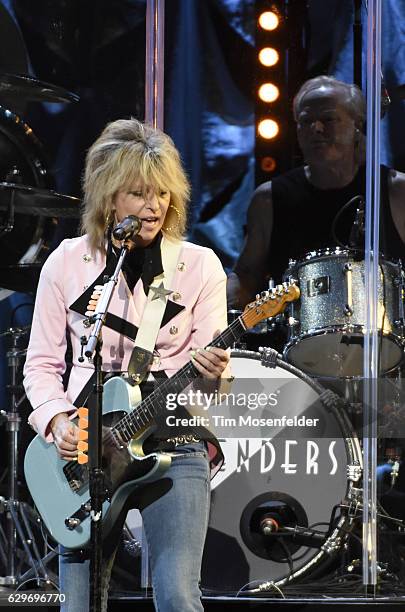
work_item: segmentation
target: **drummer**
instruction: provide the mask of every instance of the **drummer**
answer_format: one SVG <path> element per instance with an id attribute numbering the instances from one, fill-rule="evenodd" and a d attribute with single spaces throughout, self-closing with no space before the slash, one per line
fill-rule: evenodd
<path id="1" fill-rule="evenodd" d="M 272 276 L 277 283 L 288 266 L 289 258 L 300 258 L 305 252 L 335 246 L 338 241 L 344 244 L 352 244 L 354 239 L 360 248 L 364 242 L 364 235 L 352 230 L 357 208 L 355 202 L 342 213 L 335 224 L 335 238 L 332 232 L 336 216 L 346 202 L 357 195 L 365 195 L 365 143 L 364 128 L 366 113 L 364 98 L 359 88 L 328 76 L 320 76 L 304 82 L 294 99 L 293 106 L 299 144 L 303 154 L 305 164 L 260 185 L 255 191 L 248 210 L 246 242 L 233 271 L 228 278 L 228 304 L 230 308 L 244 307 L 260 291 L 266 288 L 266 277 Z M 382 166 L 381 171 L 381 196 L 380 249 L 386 256 L 396 259 L 405 257 L 405 174 Z"/>

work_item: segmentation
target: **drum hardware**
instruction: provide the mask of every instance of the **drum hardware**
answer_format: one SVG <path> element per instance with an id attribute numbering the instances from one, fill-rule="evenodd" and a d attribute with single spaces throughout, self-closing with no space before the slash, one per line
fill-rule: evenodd
<path id="1" fill-rule="evenodd" d="M 5 529 L 1 528 L 2 534 L 0 538 L 0 557 L 3 561 L 5 569 L 5 575 L 0 578 L 0 585 L 7 586 L 16 586 L 30 577 L 35 577 L 38 585 L 42 581 L 49 582 L 50 576 L 44 566 L 56 553 L 46 555 L 42 560 L 31 523 L 40 528 L 41 522 L 37 514 L 24 502 L 19 501 L 18 472 L 19 440 L 21 424 L 21 420 L 18 409 L 25 397 L 25 393 L 18 397 L 22 390 L 22 386 L 19 382 L 18 377 L 22 362 L 26 355 L 26 350 L 19 347 L 19 341 L 26 336 L 29 330 L 29 326 L 22 328 L 11 328 L 5 331 L 0 336 L 11 336 L 11 349 L 6 353 L 10 376 L 10 384 L 7 386 L 10 398 L 10 409 L 2 414 L 8 436 L 8 471 L 7 498 L 0 498 L 0 507 L 5 520 Z M 24 563 L 28 565 L 30 569 L 22 575 L 20 571 Z"/>
<path id="2" fill-rule="evenodd" d="M 52 190 L 41 189 L 19 184 L 2 182 L 0 184 L 0 210 L 6 210 L 11 218 L 15 211 L 29 215 L 48 217 L 79 218 L 80 214 L 80 200 L 76 197 L 60 194 Z"/>
<path id="3" fill-rule="evenodd" d="M 9 573 L 5 577 L 0 576 L 0 586 L 14 586 L 19 585 L 33 579 L 39 587 L 43 582 L 49 585 L 57 582 L 57 576 L 46 569 L 46 564 L 57 555 L 57 551 L 52 551 L 42 557 L 40 553 L 31 523 L 37 528 L 41 528 L 41 518 L 27 503 L 0 497 L 0 511 L 5 513 L 7 520 L 11 521 L 16 534 L 14 542 L 5 537 L 0 538 L 0 555 Z M 30 568 L 23 573 L 19 573 L 24 563 Z M 18 542 L 22 546 L 22 551 L 18 546 Z M 12 565 L 10 568 L 10 559 L 12 559 Z M 17 572 L 10 574 L 10 570 Z"/>
<path id="4" fill-rule="evenodd" d="M 360 464 L 359 463 L 355 463 L 347 466 L 347 477 L 351 482 L 355 483 L 359 482 L 362 477 L 362 468 Z"/>
<path id="5" fill-rule="evenodd" d="M 377 479 L 385 481 L 385 477 L 389 478 L 389 490 L 384 492 L 385 494 L 394 488 L 395 485 L 399 476 L 399 471 L 401 466 L 401 462 L 403 449 L 398 446 L 390 446 L 385 448 L 383 455 L 385 463 L 377 466 Z"/>
<path id="6" fill-rule="evenodd" d="M 18 338 L 22 337 L 29 333 L 31 328 L 31 325 L 25 325 L 27 326 L 20 327 L 10 328 L 1 333 L 0 334 L 0 338 L 3 337 L 10 335 L 10 336 Z"/>
<path id="7" fill-rule="evenodd" d="M 58 103 L 66 103 L 77 102 L 80 100 L 79 96 L 60 87 L 46 82 L 41 81 L 26 75 L 4 73 L 0 73 L 0 95 L 5 94 L 13 94 L 28 101 Z"/>
<path id="8" fill-rule="evenodd" d="M 261 362 L 265 367 L 274 368 L 277 366 L 277 361 L 282 357 L 275 350 L 268 347 L 259 347 L 259 353 L 261 357 Z"/>
<path id="9" fill-rule="evenodd" d="M 346 317 L 352 316 L 354 312 L 353 309 L 352 281 L 352 266 L 350 263 L 346 263 L 344 267 L 344 271 L 346 283 L 347 299 L 346 303 L 344 307 L 344 313 Z"/>
<path id="10" fill-rule="evenodd" d="M 9 110 L 0 106 L 0 147 L 2 154 L 0 158 L 0 180 L 5 181 L 6 186 L 13 177 L 12 184 L 17 186 L 23 184 L 28 186 L 32 185 L 44 189 L 53 188 L 53 182 L 47 171 L 48 163 L 42 146 L 31 128 L 18 116 Z M 34 218 L 25 213 L 19 213 L 16 208 L 21 193 L 11 189 L 0 197 L 0 201 L 9 218 L 7 223 L 3 218 L 3 225 L 13 225 L 13 229 L 0 236 L 0 250 L 3 267 L 23 261 L 27 263 L 42 260 L 55 229 L 54 221 L 38 215 Z"/>

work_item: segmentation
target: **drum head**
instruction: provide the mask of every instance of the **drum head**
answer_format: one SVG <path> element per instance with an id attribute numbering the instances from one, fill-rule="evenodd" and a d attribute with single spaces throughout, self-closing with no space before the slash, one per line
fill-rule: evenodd
<path id="1" fill-rule="evenodd" d="M 212 592 L 235 593 L 249 583 L 254 586 L 257 582 L 273 581 L 280 583 L 296 580 L 319 567 L 325 560 L 325 554 L 319 547 L 326 537 L 317 542 L 288 536 L 282 530 L 289 527 L 310 527 L 326 532 L 334 509 L 348 494 L 347 465 L 354 460 L 360 463 L 362 458 L 351 456 L 356 444 L 349 444 L 338 418 L 325 408 L 305 375 L 297 376 L 288 371 L 286 363 L 273 369 L 263 366 L 257 353 L 234 351 L 231 357 L 232 374 L 251 394 L 255 385 L 258 392 L 262 393 L 266 378 L 272 389 L 280 389 L 280 395 L 284 394 L 291 384 L 301 392 L 294 399 L 288 394 L 288 402 L 299 404 L 293 412 L 302 415 L 321 413 L 322 423 L 317 435 L 309 434 L 303 426 L 276 429 L 273 437 L 261 437 L 261 428 L 251 429 L 251 437 L 237 438 L 231 435 L 220 440 L 226 462 L 212 483 L 212 500 L 209 527 L 203 565 L 202 588 Z M 266 519 L 274 522 L 275 532 L 265 535 Z M 270 412 L 282 418 L 285 407 L 274 407 Z M 244 412 L 250 412 L 245 404 Z"/>
<path id="2" fill-rule="evenodd" d="M 342 378 L 359 377 L 363 375 L 363 356 L 364 334 L 347 333 L 331 330 L 330 332 L 324 331 L 303 338 L 285 350 L 286 359 L 295 366 L 314 376 L 323 377 L 337 377 Z M 395 341 L 393 337 L 385 337 L 380 335 L 380 370 L 385 373 L 397 366 L 401 362 L 403 355 L 403 349 Z"/>

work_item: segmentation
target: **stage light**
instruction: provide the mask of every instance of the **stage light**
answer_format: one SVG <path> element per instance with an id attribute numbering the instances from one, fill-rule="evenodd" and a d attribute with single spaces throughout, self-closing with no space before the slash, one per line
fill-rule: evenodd
<path id="1" fill-rule="evenodd" d="M 280 92 L 278 87 L 271 83 L 265 83 L 260 86 L 258 93 L 261 100 L 265 102 L 269 103 L 273 102 L 279 98 Z"/>
<path id="2" fill-rule="evenodd" d="M 261 49 L 259 53 L 259 60 L 261 64 L 267 67 L 273 66 L 277 64 L 279 60 L 279 54 L 277 50 L 273 48 L 269 47 L 264 47 L 266 48 Z"/>
<path id="3" fill-rule="evenodd" d="M 278 26 L 280 21 L 278 16 L 275 12 L 271 11 L 264 11 L 259 17 L 259 24 L 264 30 L 271 31 L 275 30 Z"/>
<path id="4" fill-rule="evenodd" d="M 279 131 L 279 125 L 275 120 L 271 119 L 264 119 L 259 122 L 258 127 L 258 132 L 261 137 L 265 139 L 273 139 L 278 135 Z"/>
<path id="5" fill-rule="evenodd" d="M 272 173 L 274 172 L 277 166 L 276 160 L 272 157 L 270 156 L 266 156 L 261 159 L 260 164 L 261 169 L 263 172 Z"/>

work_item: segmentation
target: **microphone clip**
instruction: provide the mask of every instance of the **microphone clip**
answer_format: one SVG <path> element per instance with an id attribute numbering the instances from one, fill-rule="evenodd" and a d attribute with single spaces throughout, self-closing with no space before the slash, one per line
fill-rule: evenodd
<path id="1" fill-rule="evenodd" d="M 116 225 L 116 226 L 112 231 L 112 235 L 114 239 L 118 241 L 122 241 L 133 240 L 136 235 L 141 231 L 142 226 L 142 222 L 139 218 L 134 215 L 129 215 Z"/>

